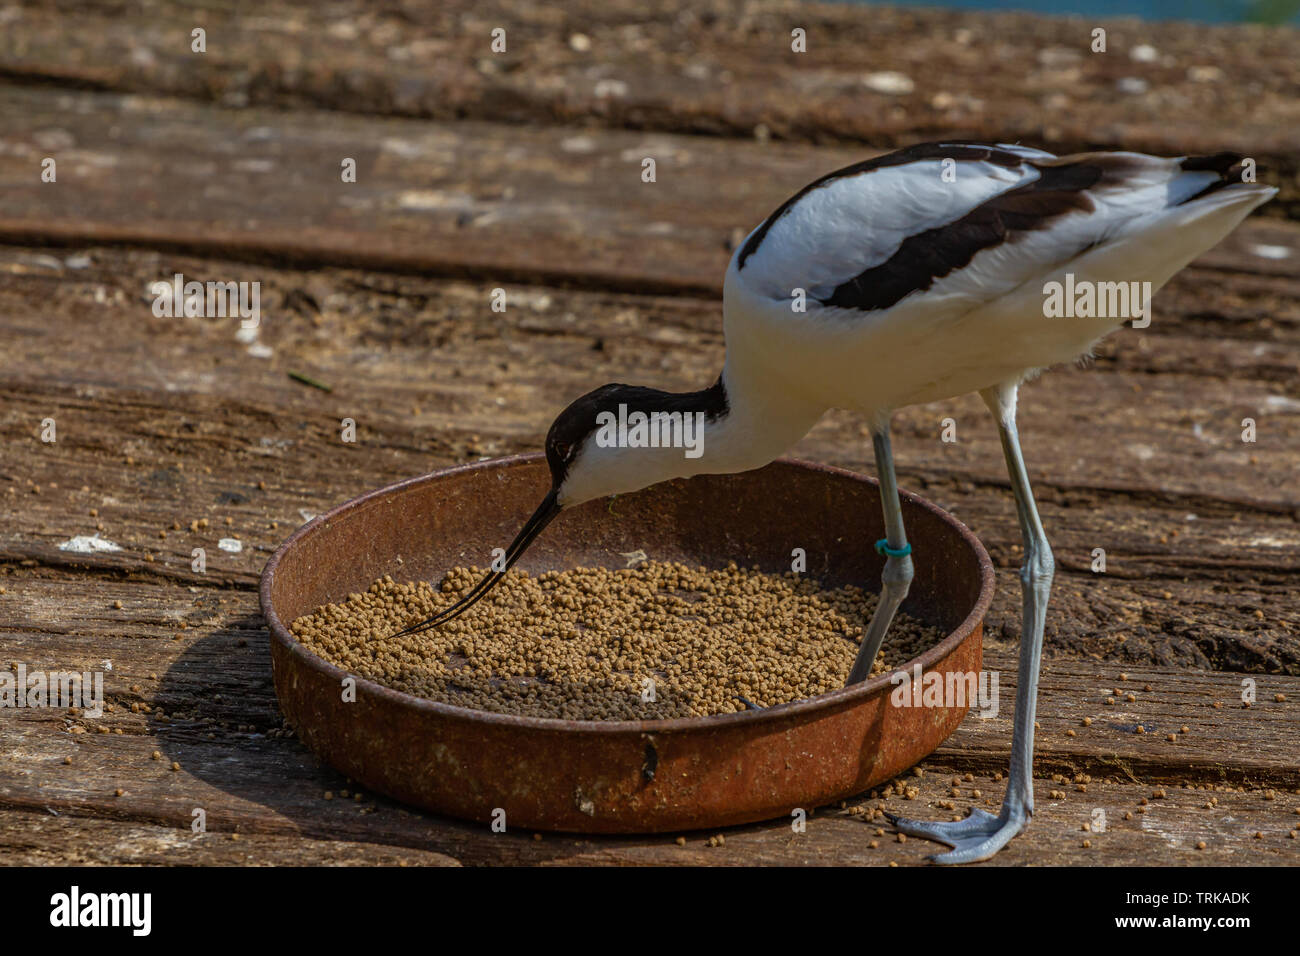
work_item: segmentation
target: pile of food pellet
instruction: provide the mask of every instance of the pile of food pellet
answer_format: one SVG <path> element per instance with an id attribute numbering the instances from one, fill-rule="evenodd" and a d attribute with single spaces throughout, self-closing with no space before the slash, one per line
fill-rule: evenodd
<path id="1" fill-rule="evenodd" d="M 386 576 L 344 602 L 325 606 L 292 622 L 291 631 L 304 646 L 346 671 L 416 696 L 498 713 L 579 720 L 657 719 L 726 713 L 802 699 L 843 687 L 853 662 L 878 595 L 855 586 L 827 589 L 796 573 L 776 574 L 729 566 L 718 571 L 653 560 L 631 569 L 578 568 L 532 575 L 514 570 L 468 612 L 437 629 L 398 638 L 392 634 L 453 604 L 479 581 L 485 569 L 457 567 L 448 573 L 436 592 L 429 583 L 399 584 Z M 872 673 L 903 664 L 942 639 L 942 631 L 898 613 Z"/>

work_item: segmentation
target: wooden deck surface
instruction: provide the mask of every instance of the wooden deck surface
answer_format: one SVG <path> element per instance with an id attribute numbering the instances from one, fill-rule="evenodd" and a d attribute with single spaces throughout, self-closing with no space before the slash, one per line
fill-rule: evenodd
<path id="1" fill-rule="evenodd" d="M 556 410 L 595 384 L 619 380 L 683 389 L 711 382 L 721 364 L 720 279 L 734 242 L 786 196 L 820 173 L 897 144 L 942 136 L 1018 140 L 1055 149 L 1126 147 L 1173 153 L 1241 149 L 1283 194 L 1157 296 L 1151 328 L 1112 336 L 1089 367 L 1057 369 L 1023 389 L 1020 431 L 1058 566 L 1040 697 L 1035 821 L 994 863 L 1296 863 L 1300 845 L 1300 699 L 1300 31 L 765 3 L 609 0 L 545 10 L 502 1 L 312 5 L 277 2 L 240 12 L 222 8 L 198 24 L 184 6 L 62 4 L 4 8 L 0 57 L 0 665 L 101 671 L 114 711 L 98 722 L 51 710 L 0 711 L 0 861 L 132 863 L 916 863 L 936 846 L 876 835 L 878 807 L 937 817 L 1000 801 L 1012 716 L 969 720 L 923 766 L 914 800 L 886 793 L 818 811 L 800 835 L 782 821 L 727 830 L 724 847 L 704 846 L 711 833 L 620 839 L 503 833 L 406 809 L 382 798 L 339 799 L 350 786 L 285 732 L 275 701 L 255 586 L 268 554 L 307 517 L 360 493 L 446 464 L 536 449 Z M 987 621 L 986 658 L 1010 700 L 1019 627 L 1018 534 L 995 429 L 976 397 L 903 410 L 894 433 L 901 483 L 952 511 L 984 541 L 998 568 L 998 594 Z M 154 317 L 149 285 L 180 271 L 189 279 L 260 282 L 263 323 L 255 343 L 237 338 L 236 320 Z M 871 472 L 863 423 L 835 412 L 793 453 Z M 99 533 L 123 550 L 90 556 L 59 548 L 73 536 Z M 878 93 L 881 72 L 904 74 L 911 92 Z M 1111 52 L 1089 53 L 1089 32 L 1106 26 Z M 809 54 L 789 54 L 791 28 L 808 30 Z M 336 440 L 341 417 L 358 421 L 357 445 Z M 192 26 L 208 29 L 208 54 L 189 53 Z M 489 53 L 489 31 L 507 27 L 508 54 Z M 358 182 L 339 182 L 342 158 L 357 159 Z M 191 548 L 207 548 L 207 573 L 190 571 Z M 643 157 L 657 158 L 657 183 L 640 182 Z M 40 182 L 42 158 L 57 159 L 57 183 Z M 958 442 L 938 440 L 945 417 L 957 420 Z M 1245 417 L 1257 420 L 1258 442 L 1240 441 Z M 45 418 L 56 419 L 58 443 L 39 440 Z M 196 807 L 207 811 L 207 834 L 189 830 Z M 507 290 L 508 311 L 489 310 L 495 287 Z M 292 371 L 330 385 L 328 394 L 289 378 Z M 1242 679 L 1256 682 L 1255 704 L 1242 706 Z M 1097 547 L 1108 555 L 1104 576 L 1089 569 Z M 236 535 L 244 550 L 223 553 L 216 540 Z M 1107 832 L 1082 832 L 1102 809 Z"/>

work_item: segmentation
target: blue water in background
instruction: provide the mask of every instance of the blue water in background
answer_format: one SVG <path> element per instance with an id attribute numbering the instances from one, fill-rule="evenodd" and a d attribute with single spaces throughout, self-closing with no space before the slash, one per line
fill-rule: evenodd
<path id="1" fill-rule="evenodd" d="M 889 6 L 943 8 L 967 10 L 1013 10 L 1055 15 L 1078 15 L 1092 18 L 1137 17 L 1148 20 L 1188 20 L 1209 23 L 1233 23 L 1300 24 L 1300 0 L 935 0 L 914 2 L 910 0 L 882 0 Z M 869 4 L 872 0 L 857 0 Z"/>

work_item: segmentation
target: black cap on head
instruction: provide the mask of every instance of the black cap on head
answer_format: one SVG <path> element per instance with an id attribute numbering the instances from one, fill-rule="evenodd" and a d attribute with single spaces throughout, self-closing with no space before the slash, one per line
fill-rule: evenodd
<path id="1" fill-rule="evenodd" d="M 708 389 L 684 393 L 674 393 L 652 388 L 616 383 L 606 384 L 576 399 L 557 416 L 547 435 L 545 450 L 552 477 L 552 490 L 557 491 L 561 488 L 572 464 L 589 436 L 599 427 L 597 419 L 601 411 L 617 414 L 620 406 L 626 406 L 628 413 L 640 412 L 644 413 L 703 412 L 711 420 L 727 412 L 728 404 L 726 392 L 721 377 Z"/>

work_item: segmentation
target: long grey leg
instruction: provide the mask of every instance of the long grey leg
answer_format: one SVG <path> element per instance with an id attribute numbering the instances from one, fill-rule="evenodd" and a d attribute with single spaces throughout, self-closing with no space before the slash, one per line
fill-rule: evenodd
<path id="1" fill-rule="evenodd" d="M 954 850 L 932 858 L 939 863 L 963 863 L 988 859 L 1025 827 L 1033 811 L 1032 761 L 1037 690 L 1046 612 L 1054 570 L 1054 560 L 1039 517 L 1022 456 L 1015 418 L 1017 388 L 1013 386 L 984 390 L 981 395 L 998 420 L 1001 441 L 1016 502 L 1025 555 L 1021 573 L 1023 596 L 1023 617 L 1010 771 L 1002 808 L 997 818 L 977 808 L 962 822 L 930 823 L 899 818 L 890 818 L 899 831 L 949 844 Z"/>
<path id="2" fill-rule="evenodd" d="M 888 555 L 882 575 L 882 587 L 879 602 L 866 629 L 860 649 L 846 684 L 851 685 L 867 678 L 896 612 L 908 593 L 913 576 L 913 563 L 910 555 Z M 888 421 L 871 429 L 888 546 L 894 552 L 909 550 L 904 528 L 890 441 Z"/>

